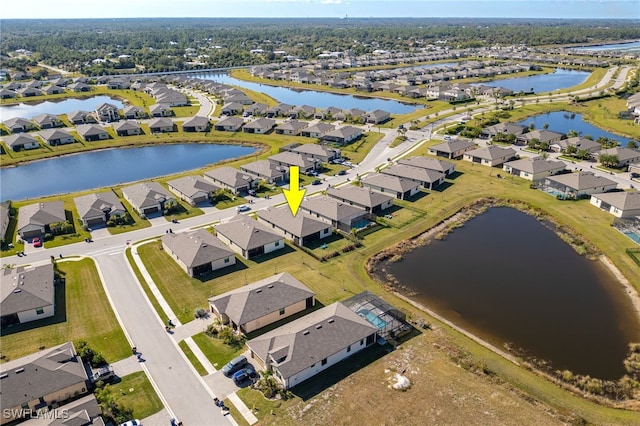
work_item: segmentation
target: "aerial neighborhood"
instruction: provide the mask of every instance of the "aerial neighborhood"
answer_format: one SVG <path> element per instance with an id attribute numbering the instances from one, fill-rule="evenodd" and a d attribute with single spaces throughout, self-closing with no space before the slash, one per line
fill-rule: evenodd
<path id="1" fill-rule="evenodd" d="M 451 424 L 505 424 L 517 417 L 531 420 L 522 424 L 640 421 L 635 407 L 639 394 L 640 320 L 631 306 L 639 305 L 640 255 L 640 49 L 599 50 L 569 42 L 553 23 L 536 21 L 532 26 L 559 39 L 547 42 L 527 26 L 489 25 L 452 23 L 460 33 L 431 24 L 364 21 L 357 25 L 347 19 L 277 25 L 258 36 L 261 20 L 236 23 L 243 33 L 225 21 L 208 36 L 208 21 L 152 20 L 122 34 L 146 34 L 149 46 L 134 49 L 120 35 L 107 50 L 94 38 L 129 28 L 129 21 L 88 21 L 77 28 L 86 44 L 64 62 L 39 43 L 21 44 L 21 29 L 7 19 L 9 42 L 0 42 L 0 154 L 2 177 L 0 232 L 2 249 L 0 363 L 2 425 L 307 424 Z M 598 349 L 579 366 L 533 343 L 491 328 L 483 319 L 513 308 L 520 311 L 499 321 L 544 337 L 553 330 L 525 315 L 526 289 L 514 300 L 489 286 L 516 271 L 536 286 L 531 250 L 545 260 L 547 232 L 565 249 L 550 268 L 548 280 L 573 303 L 583 302 L 560 286 L 573 279 L 556 271 L 563 262 L 585 262 L 574 280 L 595 279 L 587 285 L 604 288 L 596 306 L 612 305 L 610 324 L 628 324 L 583 337 L 597 348 L 616 347 L 614 362 Z M 484 249 L 460 241 L 473 232 L 477 217 L 500 211 L 535 218 L 524 242 L 509 219 L 476 235 Z M 637 28 L 623 20 L 612 28 L 583 23 L 593 43 L 637 42 Z M 54 19 L 28 37 L 59 39 L 60 23 Z M 553 312 L 549 301 L 549 323 L 562 324 L 574 305 Z M 499 271 L 496 265 L 517 252 L 524 263 Z M 472 282 L 489 300 L 455 286 Z M 558 396 L 552 402 L 542 390 L 552 383 Z M 435 410 L 429 415 L 416 407 L 422 399 Z M 442 257 L 458 241 L 456 255 Z M 512 408 L 501 412 L 492 398 Z M 461 400 L 453 409 L 450 395 Z M 598 369 L 611 360 L 611 370 Z M 354 403 L 369 400 L 356 411 Z"/>

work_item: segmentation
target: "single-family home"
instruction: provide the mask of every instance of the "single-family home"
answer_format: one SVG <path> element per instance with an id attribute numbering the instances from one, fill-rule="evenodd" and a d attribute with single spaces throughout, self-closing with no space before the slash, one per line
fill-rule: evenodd
<path id="1" fill-rule="evenodd" d="M 186 233 L 170 233 L 163 235 L 161 239 L 163 248 L 190 277 L 195 277 L 230 266 L 235 265 L 236 261 L 235 254 L 217 238 L 205 229 L 202 228 L 195 231 Z"/>
<path id="2" fill-rule="evenodd" d="M 217 186 L 199 176 L 185 176 L 180 178 L 171 180 L 166 183 L 170 191 L 177 195 L 181 199 L 187 202 L 193 206 L 210 200 L 212 193 L 219 189 Z"/>
<path id="3" fill-rule="evenodd" d="M 166 104 L 163 104 L 157 103 L 155 104 L 154 104 L 149 107 L 150 115 L 154 117 L 165 117 L 172 116 L 173 112 L 170 106 Z"/>
<path id="4" fill-rule="evenodd" d="M 342 360 L 374 344 L 376 340 L 377 328 L 340 302 L 336 302 L 253 339 L 247 341 L 251 359 L 259 363 L 262 368 L 273 371 L 273 377 L 280 382 L 285 389 L 289 389 L 322 372 Z"/>
<path id="5" fill-rule="evenodd" d="M 363 187 L 382 193 L 391 195 L 398 199 L 404 200 L 418 193 L 419 191 L 420 183 L 416 181 L 386 174 L 378 173 L 374 173 L 361 180 Z"/>
<path id="6" fill-rule="evenodd" d="M 26 132 L 33 130 L 37 127 L 30 121 L 24 118 L 20 117 L 14 117 L 4 121 L 4 125 L 13 133 L 17 133 Z"/>
<path id="7" fill-rule="evenodd" d="M 293 166 L 298 166 L 301 173 L 307 173 L 313 170 L 317 170 L 321 168 L 323 162 L 305 155 L 292 152 L 284 151 L 266 158 L 274 165 L 290 167 Z"/>
<path id="8" fill-rule="evenodd" d="M 244 120 L 240 117 L 227 117 L 220 120 L 214 124 L 215 131 L 222 131 L 235 132 L 239 131 L 244 123 Z"/>
<path id="9" fill-rule="evenodd" d="M 6 88 L 2 88 L 1 90 L 0 88 L 0 99 L 12 99 L 16 98 L 18 94 L 17 92 Z"/>
<path id="10" fill-rule="evenodd" d="M 516 156 L 516 151 L 511 148 L 500 147 L 496 145 L 490 145 L 488 146 L 465 152 L 463 156 L 463 159 L 470 162 L 492 167 L 498 166 L 512 159 Z"/>
<path id="11" fill-rule="evenodd" d="M 475 149 L 475 145 L 473 142 L 459 139 L 454 139 L 449 141 L 429 147 L 428 154 L 451 159 L 458 159 L 463 157 L 464 153 Z"/>
<path id="12" fill-rule="evenodd" d="M 334 130 L 336 127 L 331 124 L 319 122 L 317 124 L 309 126 L 301 131 L 301 135 L 307 137 L 317 138 L 321 138 L 327 133 Z"/>
<path id="13" fill-rule="evenodd" d="M 308 127 L 309 122 L 303 121 L 294 120 L 284 121 L 281 125 L 276 126 L 275 131 L 278 134 L 288 135 L 295 136 L 300 134 L 304 128 Z"/>
<path id="14" fill-rule="evenodd" d="M 510 174 L 532 181 L 537 181 L 543 179 L 548 176 L 554 175 L 560 173 L 566 169 L 565 163 L 561 161 L 557 161 L 540 157 L 530 157 L 507 162 L 503 164 L 503 170 Z"/>
<path id="15" fill-rule="evenodd" d="M 285 182 L 288 178 L 288 167 L 277 165 L 267 160 L 257 160 L 257 161 L 245 164 L 240 166 L 240 170 L 258 180 L 263 180 L 270 184 L 276 184 L 281 182 Z"/>
<path id="16" fill-rule="evenodd" d="M 20 95 L 23 97 L 30 97 L 41 96 L 43 95 L 43 91 L 37 88 L 33 87 L 26 87 L 24 88 L 19 90 Z"/>
<path id="17" fill-rule="evenodd" d="M 619 218 L 631 218 L 640 216 L 640 192 L 634 190 L 634 191 L 615 192 L 595 194 L 591 195 L 590 203 L 595 206 Z"/>
<path id="18" fill-rule="evenodd" d="M 326 191 L 326 195 L 341 202 L 354 206 L 360 207 L 373 214 L 379 214 L 384 210 L 393 206 L 393 201 L 394 197 L 390 195 L 375 191 L 365 187 L 359 187 L 351 185 L 347 185 L 340 188 L 328 188 Z"/>
<path id="19" fill-rule="evenodd" d="M 52 232 L 52 225 L 67 221 L 64 207 L 62 201 L 51 201 L 31 204 L 21 207 L 18 214 L 17 231 L 20 236 L 23 240 Z"/>
<path id="20" fill-rule="evenodd" d="M 265 117 L 261 117 L 248 123 L 243 126 L 243 131 L 247 133 L 265 134 L 271 131 L 276 125 L 276 121 Z"/>
<path id="21" fill-rule="evenodd" d="M 505 122 L 507 123 L 499 123 L 492 126 L 487 127 L 481 130 L 480 138 L 487 139 L 495 137 L 499 133 L 506 135 L 514 134 L 516 137 L 522 134 L 525 130 L 526 126 L 513 123 Z"/>
<path id="22" fill-rule="evenodd" d="M 67 114 L 68 119 L 72 124 L 77 125 L 85 124 L 96 123 L 96 121 L 91 112 L 87 111 L 78 110 Z"/>
<path id="23" fill-rule="evenodd" d="M 243 111 L 249 115 L 257 116 L 264 115 L 264 114 L 268 108 L 269 107 L 265 104 L 259 103 L 257 103 L 250 105 L 245 108 Z"/>
<path id="24" fill-rule="evenodd" d="M 147 118 L 147 114 L 145 110 L 142 108 L 135 106 L 131 105 L 124 108 L 123 109 L 123 115 L 125 119 L 130 119 L 134 120 Z"/>
<path id="25" fill-rule="evenodd" d="M 406 165 L 431 170 L 437 171 L 444 174 L 446 176 L 452 175 L 455 171 L 455 164 L 450 162 L 438 159 L 435 159 L 423 156 L 414 156 L 416 157 L 405 158 L 398 160 L 398 164 Z"/>
<path id="26" fill-rule="evenodd" d="M 4 328 L 11 325 L 20 324 L 53 316 L 55 312 L 55 277 L 53 264 L 49 263 L 35 267 L 2 268 L 2 280 L 0 281 L 1 291 L 0 309 L 1 315 L 1 327 Z M 5 397 L 6 383 L 3 382 L 3 407 L 5 404 Z"/>
<path id="27" fill-rule="evenodd" d="M 38 141 L 33 135 L 24 133 L 19 133 L 10 135 L 5 138 L 5 143 L 11 150 L 16 151 L 34 149 L 38 148 L 40 146 Z"/>
<path id="28" fill-rule="evenodd" d="M 82 82 L 75 82 L 73 83 L 68 85 L 67 87 L 71 90 L 75 92 L 87 92 L 91 90 L 91 86 Z"/>
<path id="29" fill-rule="evenodd" d="M 104 128 L 99 125 L 95 124 L 83 124 L 76 127 L 76 132 L 86 141 L 93 141 L 106 140 L 110 138 L 109 134 Z"/>
<path id="30" fill-rule="evenodd" d="M 565 135 L 561 133 L 543 129 L 541 130 L 533 130 L 516 136 L 516 143 L 519 144 L 525 145 L 534 139 L 536 139 L 540 142 L 545 143 L 549 143 L 549 145 L 561 140 Z"/>
<path id="31" fill-rule="evenodd" d="M 224 105 L 221 109 L 221 115 L 226 116 L 238 115 L 242 113 L 243 109 L 243 104 L 236 102 L 232 102 Z"/>
<path id="32" fill-rule="evenodd" d="M 367 210 L 361 207 L 356 206 L 325 196 L 315 196 L 303 200 L 300 206 L 300 210 L 329 224 L 335 228 L 339 229 L 345 232 L 350 232 L 353 227 L 359 222 L 364 220 L 368 214 Z"/>
<path id="33" fill-rule="evenodd" d="M 103 122 L 109 122 L 118 121 L 120 118 L 118 107 L 112 104 L 108 103 L 104 103 L 95 108 L 95 112 L 97 120 Z"/>
<path id="34" fill-rule="evenodd" d="M 104 192 L 92 193 L 73 198 L 80 219 L 83 225 L 88 227 L 105 224 L 112 218 L 126 215 L 126 210 L 121 202 L 114 192 L 110 191 L 102 191 Z"/>
<path id="35" fill-rule="evenodd" d="M 34 117 L 31 119 L 42 129 L 49 129 L 63 126 L 63 121 L 57 116 L 52 114 L 48 114 L 44 113 L 46 114 L 41 114 Z"/>
<path id="36" fill-rule="evenodd" d="M 334 115 L 335 115 L 341 112 L 341 109 L 334 107 L 329 107 L 321 110 L 317 110 L 315 114 L 314 113 L 314 118 L 319 119 L 332 119 Z"/>
<path id="37" fill-rule="evenodd" d="M 617 157 L 618 161 L 616 167 L 620 168 L 628 166 L 632 163 L 640 162 L 640 151 L 624 147 L 612 147 L 614 148 L 605 149 L 598 152 L 598 158 L 603 155 L 609 155 Z"/>
<path id="38" fill-rule="evenodd" d="M 150 120 L 148 124 L 151 133 L 160 133 L 175 132 L 175 127 L 173 121 L 169 118 L 165 117 L 155 118 Z"/>
<path id="39" fill-rule="evenodd" d="M 580 198 L 584 196 L 589 195 L 607 192 L 613 190 L 617 187 L 617 183 L 604 177 L 598 176 L 591 172 L 582 171 L 584 172 L 578 172 L 547 177 L 544 182 L 543 190 L 553 195 L 571 198 Z"/>
<path id="40" fill-rule="evenodd" d="M 336 148 L 331 148 L 318 144 L 297 144 L 290 147 L 285 147 L 282 149 L 303 155 L 308 158 L 316 159 L 322 162 L 327 163 L 339 158 L 341 158 L 341 151 Z"/>
<path id="41" fill-rule="evenodd" d="M 381 173 L 415 181 L 417 182 L 425 188 L 430 190 L 435 188 L 444 183 L 445 177 L 444 173 L 434 170 L 402 164 L 397 164 L 383 169 L 382 168 Z"/>
<path id="42" fill-rule="evenodd" d="M 155 213 L 163 213 L 168 202 L 174 202 L 175 198 L 157 182 L 145 182 L 123 187 L 122 192 L 124 197 L 141 216 L 146 216 Z"/>
<path id="43" fill-rule="evenodd" d="M 42 89 L 44 95 L 50 95 L 61 94 L 65 93 L 65 89 L 62 87 L 54 85 L 50 85 Z"/>
<path id="44" fill-rule="evenodd" d="M 286 271 L 211 298 L 209 300 L 210 311 L 218 317 L 223 324 L 227 324 L 234 329 L 243 333 L 249 333 L 312 307 L 315 305 L 315 293 Z"/>
<path id="45" fill-rule="evenodd" d="M 341 145 L 345 145 L 354 141 L 361 137 L 363 134 L 363 130 L 359 128 L 351 126 L 345 126 L 340 128 L 330 131 L 324 134 L 321 139 L 325 142 L 331 142 L 336 143 Z"/>
<path id="46" fill-rule="evenodd" d="M 601 145 L 597 142 L 586 138 L 575 136 L 577 137 L 571 137 L 566 139 L 562 139 L 555 141 L 550 144 L 550 149 L 556 152 L 566 152 L 568 147 L 572 146 L 576 148 L 576 152 L 581 150 L 585 150 L 591 154 L 595 153 L 601 149 Z"/>
<path id="47" fill-rule="evenodd" d="M 205 132 L 209 131 L 210 127 L 210 123 L 208 118 L 201 116 L 195 116 L 183 122 L 182 127 L 184 132 Z"/>
<path id="48" fill-rule="evenodd" d="M 80 416 L 71 416 L 66 407 L 61 405 L 89 392 L 89 379 L 84 365 L 80 357 L 76 352 L 72 342 L 68 342 L 60 345 L 45 349 L 37 353 L 28 355 L 2 364 L 0 374 L 3 390 L 2 394 L 4 414 L 1 418 L 0 424 L 16 423 L 39 412 L 37 423 L 50 425 L 65 424 L 84 425 L 91 424 L 91 420 L 84 419 Z M 44 416 L 57 413 L 58 418 L 51 417 L 49 422 L 43 421 Z M 48 414 L 45 410 L 53 406 L 57 408 Z M 61 419 L 62 413 L 67 417 Z M 91 412 L 95 416 L 95 409 Z"/>
<path id="49" fill-rule="evenodd" d="M 204 173 L 204 177 L 211 182 L 220 187 L 231 191 L 236 194 L 242 192 L 246 192 L 257 184 L 254 178 L 248 174 L 228 166 L 223 166 Z"/>
<path id="50" fill-rule="evenodd" d="M 256 256 L 270 253 L 285 247 L 285 243 L 282 236 L 274 232 L 261 223 L 245 215 L 236 215 L 227 222 L 215 226 L 216 236 L 234 251 L 246 259 L 250 259 Z"/>
<path id="51" fill-rule="evenodd" d="M 309 243 L 332 235 L 332 229 L 330 225 L 301 211 L 293 216 L 288 206 L 278 208 L 269 208 L 260 210 L 256 213 L 258 221 L 290 240 L 297 245 L 304 245 Z"/>
<path id="52" fill-rule="evenodd" d="M 56 146 L 66 144 L 75 143 L 75 138 L 69 132 L 63 129 L 47 129 L 40 132 L 40 137 L 51 146 Z"/>
<path id="53" fill-rule="evenodd" d="M 142 130 L 139 124 L 134 121 L 125 120 L 125 121 L 119 122 L 113 125 L 114 130 L 115 130 L 117 135 L 122 137 L 139 135 L 143 134 Z"/>

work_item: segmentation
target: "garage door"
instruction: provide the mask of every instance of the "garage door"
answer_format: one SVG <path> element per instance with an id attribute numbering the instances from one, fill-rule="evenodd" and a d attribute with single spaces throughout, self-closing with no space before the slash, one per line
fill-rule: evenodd
<path id="1" fill-rule="evenodd" d="M 160 210 L 159 209 L 156 205 L 156 207 L 148 208 L 144 210 L 144 214 L 146 215 L 154 213 L 156 213 Z"/>
<path id="2" fill-rule="evenodd" d="M 90 219 L 86 221 L 88 226 L 101 224 L 105 222 L 104 221 L 102 218 L 93 218 L 95 219 Z"/>

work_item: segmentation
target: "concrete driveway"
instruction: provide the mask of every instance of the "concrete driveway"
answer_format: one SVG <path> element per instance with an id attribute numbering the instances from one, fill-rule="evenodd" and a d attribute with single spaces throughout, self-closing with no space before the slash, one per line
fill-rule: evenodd
<path id="1" fill-rule="evenodd" d="M 248 380 L 241 384 L 241 387 L 237 386 L 231 377 L 226 377 L 220 369 L 214 373 L 208 375 L 203 378 L 205 382 L 215 393 L 218 398 L 222 400 L 226 399 L 231 394 L 236 392 L 241 388 L 250 386 L 252 382 Z"/>

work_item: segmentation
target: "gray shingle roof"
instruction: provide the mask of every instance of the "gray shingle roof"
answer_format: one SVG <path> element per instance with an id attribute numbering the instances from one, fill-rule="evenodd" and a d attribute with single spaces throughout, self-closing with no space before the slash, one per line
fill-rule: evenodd
<path id="1" fill-rule="evenodd" d="M 418 182 L 390 175 L 378 173 L 367 176 L 362 182 L 365 185 L 370 185 L 403 193 L 419 186 Z"/>
<path id="2" fill-rule="evenodd" d="M 113 127 L 116 131 L 126 131 L 140 129 L 140 127 L 137 123 L 133 121 L 125 120 L 126 121 L 121 121 L 114 124 Z"/>
<path id="3" fill-rule="evenodd" d="M 102 134 L 108 134 L 106 130 L 102 127 L 96 124 L 84 124 L 76 126 L 76 130 L 79 135 L 83 137 L 92 136 Z"/>
<path id="4" fill-rule="evenodd" d="M 209 120 L 207 117 L 199 116 L 195 116 L 190 119 L 186 120 L 182 125 L 184 127 L 205 127 L 209 125 Z"/>
<path id="5" fill-rule="evenodd" d="M 247 346 L 258 355 L 261 359 L 266 360 L 270 356 L 273 360 L 272 365 L 277 368 L 284 378 L 288 378 L 298 373 L 332 355 L 376 332 L 376 328 L 341 303 L 337 302 L 311 313 L 263 335 L 247 342 Z"/>
<path id="6" fill-rule="evenodd" d="M 268 157 L 269 160 L 274 162 L 286 164 L 290 166 L 298 166 L 304 170 L 313 167 L 317 160 L 315 160 L 304 155 L 292 152 L 281 152 L 279 153 Z"/>
<path id="7" fill-rule="evenodd" d="M 548 177 L 547 180 L 553 181 L 566 186 L 575 190 L 581 190 L 598 187 L 604 187 L 612 185 L 616 185 L 616 182 L 603 177 L 597 176 L 592 172 L 579 172 L 577 173 L 572 173 L 561 175 Z"/>
<path id="8" fill-rule="evenodd" d="M 267 160 L 259 160 L 254 162 L 248 163 L 240 166 L 241 170 L 247 173 L 262 177 L 266 176 L 270 178 L 278 178 L 284 176 L 289 169 L 285 166 L 281 166 L 275 165 Z"/>
<path id="9" fill-rule="evenodd" d="M 334 156 L 337 152 L 339 153 L 340 151 L 335 149 L 329 148 L 325 146 L 317 144 L 304 144 L 291 149 L 291 151 L 297 153 L 301 154 L 314 155 L 326 157 L 330 158 Z"/>
<path id="10" fill-rule="evenodd" d="M 473 142 L 468 141 L 459 139 L 454 139 L 456 140 L 447 141 L 441 144 L 439 144 L 429 147 L 430 150 L 434 150 L 451 154 L 461 150 L 475 146 Z"/>
<path id="11" fill-rule="evenodd" d="M 405 159 L 400 159 L 397 163 L 421 168 L 438 171 L 444 173 L 446 173 L 452 168 L 456 166 L 453 163 L 437 159 L 421 156 L 418 156 Z"/>
<path id="12" fill-rule="evenodd" d="M 597 154 L 601 155 L 604 154 L 613 155 L 617 156 L 619 161 L 622 162 L 626 161 L 640 158 L 640 151 L 624 147 L 614 147 L 607 149 L 602 150 Z"/>
<path id="13" fill-rule="evenodd" d="M 444 173 L 435 170 L 401 164 L 381 169 L 382 174 L 387 174 L 404 178 L 416 180 L 422 182 L 427 182 L 431 183 L 439 181 L 444 177 Z"/>
<path id="14" fill-rule="evenodd" d="M 526 158 L 508 162 L 504 164 L 515 169 L 530 173 L 535 174 L 547 171 L 562 170 L 566 168 L 565 163 L 548 159 L 544 159 L 543 157 L 534 157 L 530 158 Z"/>
<path id="15" fill-rule="evenodd" d="M 219 188 L 210 182 L 198 176 L 185 176 L 180 178 L 168 181 L 167 184 L 170 188 L 172 187 L 189 198 L 195 195 L 199 192 L 203 192 L 210 193 L 219 189 Z"/>
<path id="16" fill-rule="evenodd" d="M 14 134 L 10 135 L 5 138 L 5 142 L 7 146 L 12 147 L 21 145 L 34 143 L 38 143 L 37 139 L 31 134 L 25 133 Z"/>
<path id="17" fill-rule="evenodd" d="M 244 286 L 237 289 L 209 299 L 210 304 L 215 305 L 219 312 L 226 314 L 235 324 L 242 325 L 284 308 L 312 297 L 316 294 L 286 271 L 273 276 Z"/>
<path id="18" fill-rule="evenodd" d="M 231 187 L 236 188 L 246 186 L 254 179 L 245 173 L 231 167 L 227 166 L 223 166 L 204 173 L 205 176 L 207 176 L 216 181 L 222 182 L 222 183 Z"/>
<path id="19" fill-rule="evenodd" d="M 636 191 L 628 191 L 626 192 L 615 192 L 598 194 L 593 196 L 623 211 L 636 210 L 640 209 L 640 192 Z"/>
<path id="20" fill-rule="evenodd" d="M 169 118 L 163 117 L 152 119 L 148 122 L 149 128 L 154 129 L 152 128 L 167 127 L 173 127 L 173 121 Z"/>
<path id="21" fill-rule="evenodd" d="M 1 273 L 2 275 L 2 280 L 0 284 L 0 309 L 3 316 L 14 314 L 42 307 L 50 306 L 54 304 L 54 274 L 53 265 L 49 263 L 41 266 L 26 269 L 21 267 L 17 268 L 4 268 Z M 5 384 L 3 381 L 3 389 Z"/>
<path id="22" fill-rule="evenodd" d="M 124 213 L 125 209 L 124 207 L 116 195 L 110 191 L 103 191 L 105 192 L 94 193 L 74 198 L 74 202 L 79 215 L 81 219 L 93 218 L 104 215 L 104 211 L 107 210 L 111 213 L 119 212 Z"/>
<path id="23" fill-rule="evenodd" d="M 289 121 L 284 122 L 275 128 L 278 130 L 289 131 L 297 131 L 304 128 L 308 127 L 309 123 L 305 121 L 291 120 Z"/>
<path id="24" fill-rule="evenodd" d="M 331 227 L 328 224 L 310 216 L 302 211 L 298 212 L 296 216 L 292 216 L 290 209 L 287 207 L 273 208 L 260 210 L 256 213 L 259 218 L 272 224 L 299 238 L 303 238 Z"/>
<path id="25" fill-rule="evenodd" d="M 272 232 L 264 225 L 255 220 L 243 215 L 237 215 L 228 222 L 215 226 L 215 230 L 233 242 L 244 250 L 250 250 L 278 241 L 283 240 L 283 237 Z"/>
<path id="26" fill-rule="evenodd" d="M 328 188 L 326 192 L 328 196 L 340 200 L 350 201 L 358 205 L 363 205 L 369 208 L 372 208 L 383 204 L 395 198 L 388 195 L 373 191 L 367 188 L 349 185 L 339 188 Z"/>
<path id="27" fill-rule="evenodd" d="M 63 203 L 62 201 L 53 201 L 49 202 L 37 203 L 24 206 L 19 209 L 17 229 L 20 230 L 30 224 L 39 226 L 43 226 L 59 222 L 64 222 L 66 219 Z"/>
<path id="28" fill-rule="evenodd" d="M 138 208 L 143 208 L 157 205 L 161 199 L 168 200 L 172 200 L 175 198 L 157 182 L 145 182 L 125 187 L 122 190 L 128 199 Z"/>
<path id="29" fill-rule="evenodd" d="M 234 255 L 234 252 L 229 249 L 213 235 L 205 229 L 200 229 L 193 232 L 185 233 L 171 233 L 163 235 L 161 239 L 163 244 L 175 254 L 183 263 L 189 267 L 194 267 L 229 257 Z"/>
<path id="30" fill-rule="evenodd" d="M 48 129 L 40 131 L 40 135 L 44 140 L 49 141 L 51 140 L 67 138 L 72 136 L 68 131 L 61 129 Z"/>
<path id="31" fill-rule="evenodd" d="M 262 117 L 248 123 L 244 125 L 244 129 L 270 129 L 274 127 L 276 123 L 275 120 L 263 117 Z"/>
<path id="32" fill-rule="evenodd" d="M 341 221 L 361 213 L 363 214 L 367 211 L 360 207 L 353 206 L 326 196 L 317 196 L 313 197 L 307 198 L 302 201 L 301 208 L 328 218 L 334 221 Z"/>
<path id="33" fill-rule="evenodd" d="M 513 148 L 505 148 L 494 145 L 489 145 L 489 146 L 480 148 L 466 152 L 465 155 L 479 158 L 491 161 L 497 159 L 507 157 L 511 157 L 515 156 L 516 152 Z"/>

